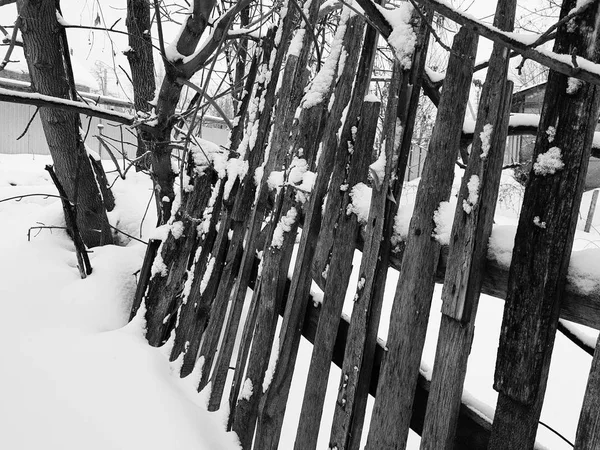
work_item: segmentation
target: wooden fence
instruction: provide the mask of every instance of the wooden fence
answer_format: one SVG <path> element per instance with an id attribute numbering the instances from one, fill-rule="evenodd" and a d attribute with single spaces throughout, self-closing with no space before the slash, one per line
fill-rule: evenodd
<path id="1" fill-rule="evenodd" d="M 455 37 L 441 95 L 423 72 L 433 16 L 431 8 L 415 9 L 410 17 L 416 43 L 413 53 L 396 57 L 383 112 L 380 100 L 367 93 L 378 33 L 347 7 L 342 11 L 330 53 L 315 81 L 304 91 L 310 51 L 310 28 L 293 52 L 287 52 L 294 31 L 317 21 L 319 2 L 311 2 L 304 21 L 290 9 L 279 21 L 277 35 L 268 33 L 248 66 L 245 94 L 226 155 L 218 149 L 192 149 L 187 167 L 190 187 L 181 190 L 178 210 L 165 226 L 165 238 L 149 242 L 131 315 L 145 314 L 149 344 L 169 347 L 171 361 L 181 361 L 181 376 L 199 375 L 199 391 L 210 385 L 209 409 L 218 410 L 228 394 L 229 428 L 237 432 L 243 449 L 275 450 L 279 445 L 301 335 L 314 343 L 294 449 L 315 449 L 332 360 L 342 369 L 328 448 L 357 449 L 364 433 L 367 449 L 404 449 L 410 426 L 422 436 L 421 449 L 530 449 L 534 445 L 559 316 L 600 330 L 600 291 L 584 292 L 565 280 L 600 100 L 593 84 L 582 83 L 576 92 L 567 92 L 567 76 L 551 71 L 537 139 L 536 156 L 569 146 L 556 164 L 534 166 L 525 194 L 510 269 L 487 256 L 507 137 L 512 85 L 507 79 L 509 53 L 500 43 L 494 46 L 482 92 L 472 145 L 460 191 L 449 243 L 436 239 L 438 209 L 450 197 L 478 41 L 477 26 L 464 27 Z M 460 401 L 481 292 L 506 299 L 494 387 L 500 394 L 493 424 Z M 438 111 L 406 240 L 398 242 L 393 230 L 409 161 L 412 132 L 421 88 L 436 100 Z M 600 449 L 598 397 L 600 351 L 596 350 L 575 444 L 578 449 Z M 579 28 L 558 27 L 555 51 L 599 60 L 583 42 L 597 23 L 598 7 L 596 2 L 577 18 Z M 419 371 L 435 282 L 444 283 L 442 317 L 432 379 L 428 382 Z M 386 345 L 377 340 L 388 267 L 400 270 Z M 509 31 L 513 29 L 516 1 L 500 0 L 493 26 Z M 361 226 L 356 213 L 356 194 L 362 183 L 371 185 L 370 211 Z M 393 31 L 369 0 L 358 2 L 386 39 Z M 358 284 L 349 286 L 354 248 L 362 250 Z M 351 318 L 340 318 L 345 295 L 348 289 L 356 291 Z M 368 394 L 376 396 L 371 421 L 364 423 Z M 313 281 L 324 291 L 318 302 L 310 293 Z M 375 142 L 376 124 L 383 121 L 382 142 Z M 564 1 L 562 16 L 575 7 L 575 0 Z M 227 378 L 233 363 L 233 381 Z"/>

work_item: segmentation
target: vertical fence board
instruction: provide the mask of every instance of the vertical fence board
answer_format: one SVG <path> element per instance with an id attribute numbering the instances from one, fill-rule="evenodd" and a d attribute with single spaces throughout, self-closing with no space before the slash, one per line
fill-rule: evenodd
<path id="1" fill-rule="evenodd" d="M 409 229 L 406 249 L 404 254 L 402 267 L 391 316 L 388 343 L 389 352 L 383 368 L 373 413 L 366 449 L 391 448 L 405 449 L 414 395 L 416 387 L 434 283 L 434 279 L 441 246 L 432 236 L 434 229 L 433 215 L 442 201 L 448 201 L 453 179 L 453 167 L 458 154 L 458 146 L 470 85 L 476 49 L 476 36 L 464 30 L 455 38 L 446 76 L 446 88 L 442 93 L 437 118 L 417 195 L 413 217 Z"/>
<path id="2" fill-rule="evenodd" d="M 338 184 L 331 183 L 329 191 L 341 189 L 342 183 L 349 186 L 340 204 L 329 200 L 326 207 L 337 210 L 339 216 L 336 226 L 329 272 L 330 276 L 325 288 L 321 315 L 318 326 L 302 407 L 298 432 L 294 449 L 299 450 L 307 450 L 316 448 L 318 434 L 314 430 L 319 428 L 335 340 L 352 266 L 351 262 L 354 251 L 353 246 L 348 246 L 347 242 L 356 240 L 358 229 L 356 214 L 347 215 L 347 207 L 351 203 L 350 188 L 360 182 L 366 181 L 368 166 L 370 162 L 379 112 L 379 102 L 368 102 L 363 103 L 354 142 L 354 149 L 350 154 L 349 141 L 353 140 L 351 127 L 346 124 L 336 159 L 336 170 L 347 171 L 346 177 Z M 348 112 L 348 120 L 354 120 L 356 113 L 351 106 Z M 363 94 L 364 90 L 358 89 L 357 95 Z"/>
<path id="3" fill-rule="evenodd" d="M 577 430 L 574 450 L 594 450 L 600 448 L 600 346 L 600 338 L 597 342 L 584 399 Z"/>
<path id="4" fill-rule="evenodd" d="M 314 252 L 321 220 L 321 208 L 333 162 L 334 150 L 337 146 L 337 133 L 343 112 L 350 99 L 354 69 L 357 63 L 364 24 L 362 18 L 355 16 L 348 19 L 349 12 L 346 8 L 341 17 L 346 16 L 347 23 L 342 43 L 348 55 L 337 81 L 337 87 L 323 133 L 321 153 L 316 180 L 311 192 L 297 255 L 294 272 L 289 292 L 281 331 L 279 337 L 279 357 L 273 373 L 272 381 L 260 401 L 256 437 L 254 448 L 264 450 L 277 450 L 292 377 L 300 340 L 305 312 L 311 285 L 310 266 Z"/>
<path id="5" fill-rule="evenodd" d="M 550 70 L 535 147 L 535 164 L 525 191 L 513 252 L 497 360 L 494 387 L 499 393 L 491 440 L 490 449 L 524 449 L 533 447 L 547 381 L 555 335 L 575 231 L 579 207 L 583 191 L 594 131 L 600 107 L 600 97 L 597 87 L 582 82 L 576 92 L 567 92 L 568 77 Z M 600 12 L 597 4 L 593 4 L 585 14 L 578 16 L 575 28 L 565 25 L 558 28 L 554 51 L 560 53 L 578 52 L 592 61 L 600 61 L 600 50 L 586 45 L 593 33 L 598 33 L 598 19 Z M 555 148 L 561 150 L 561 166 L 556 170 L 544 170 L 538 163 L 537 157 Z M 565 16 L 575 5 L 575 1 L 567 0 L 562 4 L 561 17 Z M 555 136 L 549 137 L 545 131 L 551 126 L 556 128 Z"/>

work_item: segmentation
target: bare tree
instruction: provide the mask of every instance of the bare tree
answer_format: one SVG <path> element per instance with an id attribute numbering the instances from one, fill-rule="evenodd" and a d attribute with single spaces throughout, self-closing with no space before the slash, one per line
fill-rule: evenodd
<path id="1" fill-rule="evenodd" d="M 87 153 L 80 130 L 81 122 L 77 113 L 51 108 L 40 108 L 40 116 L 45 134 L 59 182 L 64 188 L 70 202 L 76 205 L 77 223 L 85 243 L 90 247 L 112 243 L 113 239 L 105 210 L 114 206 L 112 196 L 106 188 L 101 193 L 101 187 L 106 186 L 100 164 L 96 164 Z M 65 33 L 57 19 L 57 3 L 53 0 L 18 0 L 17 4 L 18 14 L 18 25 L 22 34 L 23 45 L 33 89 L 39 93 L 65 99 L 76 100 L 76 94 Z"/>

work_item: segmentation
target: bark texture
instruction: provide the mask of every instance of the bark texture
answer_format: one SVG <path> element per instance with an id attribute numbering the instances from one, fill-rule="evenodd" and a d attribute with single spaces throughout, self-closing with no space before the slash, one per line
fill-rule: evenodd
<path id="1" fill-rule="evenodd" d="M 57 176 L 71 202 L 76 205 L 77 223 L 84 241 L 89 248 L 114 242 L 106 214 L 105 205 L 80 133 L 81 122 L 78 113 L 43 107 L 40 111 L 40 117 Z M 57 20 L 54 0 L 17 1 L 18 12 L 21 18 L 21 30 L 25 55 L 29 70 L 33 90 L 45 95 L 74 100 L 70 89 L 64 56 L 65 49 L 61 37 L 62 30 Z"/>

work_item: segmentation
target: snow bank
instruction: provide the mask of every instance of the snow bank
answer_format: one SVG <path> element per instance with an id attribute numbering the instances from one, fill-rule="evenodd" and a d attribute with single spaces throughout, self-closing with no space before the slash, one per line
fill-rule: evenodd
<path id="1" fill-rule="evenodd" d="M 0 202 L 0 247 L 0 270 L 4 281 L 0 287 L 0 300 L 5 317 L 11 317 L 0 328 L 0 351 L 7 364 L 0 374 L 0 429 L 0 448 L 63 450 L 172 449 L 227 450 L 240 448 L 235 434 L 224 432 L 223 415 L 206 412 L 203 396 L 196 393 L 194 380 L 199 376 L 198 371 L 181 381 L 175 366 L 170 364 L 161 350 L 148 346 L 143 336 L 142 322 L 136 321 L 126 325 L 145 246 L 134 241 L 123 247 L 109 246 L 94 249 L 90 256 L 94 272 L 84 280 L 80 280 L 72 244 L 63 230 L 42 230 L 33 232 L 31 242 L 26 241 L 28 227 L 39 224 L 63 226 L 62 209 L 58 199 L 35 196 L 16 202 Z M 32 192 L 54 193 L 43 167 L 51 161 L 46 157 L 0 155 L 0 198 Z M 126 182 L 118 181 L 115 186 L 117 206 L 110 219 L 129 233 L 139 236 L 140 224 L 151 190 L 151 182 L 141 174 L 132 174 Z M 150 229 L 155 218 L 149 217 Z"/>

